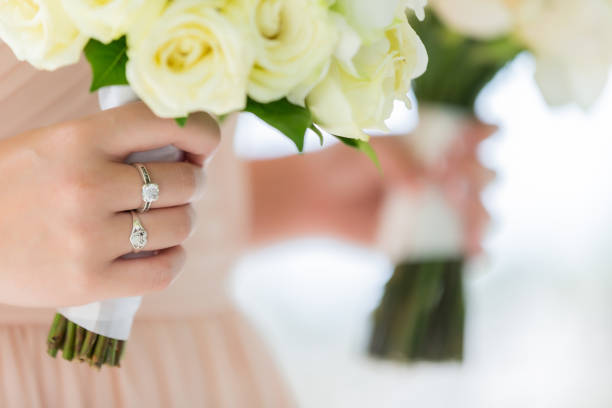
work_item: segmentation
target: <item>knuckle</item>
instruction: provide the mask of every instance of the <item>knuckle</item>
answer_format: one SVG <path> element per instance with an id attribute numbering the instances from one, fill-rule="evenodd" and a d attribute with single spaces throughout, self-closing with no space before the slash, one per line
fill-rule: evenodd
<path id="1" fill-rule="evenodd" d="M 80 294 L 87 293 L 91 293 L 98 286 L 96 277 L 97 275 L 90 270 L 79 265 L 80 266 L 75 267 L 70 275 L 70 282 L 71 286 L 75 292 Z"/>
<path id="2" fill-rule="evenodd" d="M 94 177 L 90 177 L 83 172 L 66 174 L 62 178 L 60 187 L 62 198 L 62 202 L 66 204 L 71 213 L 81 213 L 91 202 L 95 201 L 96 195 L 96 186 L 94 182 L 95 178 Z"/>
<path id="3" fill-rule="evenodd" d="M 95 249 L 97 245 L 96 239 L 93 232 L 95 230 L 90 223 L 86 222 L 78 217 L 72 217 L 63 222 L 67 226 L 61 239 L 65 243 L 67 251 L 77 266 L 81 268 L 86 268 L 91 261 L 96 253 Z"/>
<path id="4" fill-rule="evenodd" d="M 87 125 L 82 121 L 72 121 L 63 124 L 59 127 L 58 127 L 54 133 L 53 143 L 57 144 L 66 148 L 70 151 L 74 149 L 79 149 L 87 132 Z"/>
<path id="5" fill-rule="evenodd" d="M 169 287 L 173 280 L 173 275 L 170 270 L 160 270 L 152 275 L 151 290 L 156 291 L 163 291 Z"/>
<path id="6" fill-rule="evenodd" d="M 210 154 L 217 146 L 221 139 L 221 128 L 217 120 L 210 115 L 203 113 L 198 113 L 190 116 L 190 120 L 193 125 L 193 131 L 194 135 L 201 144 L 203 153 Z"/>
<path id="7" fill-rule="evenodd" d="M 71 231 L 68 235 L 66 240 L 68 247 L 68 252 L 76 267 L 81 268 L 86 268 L 89 260 L 93 254 L 92 247 L 90 243 L 91 241 L 88 236 L 80 232 Z"/>
<path id="8" fill-rule="evenodd" d="M 194 210 L 191 205 L 187 205 L 179 210 L 177 219 L 176 228 L 178 239 L 182 242 L 190 237 L 193 232 L 195 227 L 196 215 Z"/>
<path id="9" fill-rule="evenodd" d="M 217 120 L 215 120 L 212 116 L 208 115 L 207 116 L 207 122 L 208 134 L 210 138 L 214 141 L 218 143 L 220 141 L 221 137 L 221 128 Z"/>
<path id="10" fill-rule="evenodd" d="M 170 256 L 165 256 L 158 259 L 157 267 L 152 271 L 151 275 L 150 288 L 155 291 L 160 291 L 165 289 L 170 286 L 174 279 L 176 271 L 176 263 L 174 259 Z"/>
<path id="11" fill-rule="evenodd" d="M 197 176 L 193 167 L 195 167 L 186 163 L 181 163 L 177 168 L 179 184 L 184 192 L 185 197 L 191 198 L 194 194 L 197 188 L 198 181 Z"/>
<path id="12" fill-rule="evenodd" d="M 68 228 L 65 238 L 70 253 L 74 254 L 78 254 L 82 253 L 86 250 L 87 246 L 88 237 L 84 227 L 83 228 L 77 220 L 73 220 Z"/>

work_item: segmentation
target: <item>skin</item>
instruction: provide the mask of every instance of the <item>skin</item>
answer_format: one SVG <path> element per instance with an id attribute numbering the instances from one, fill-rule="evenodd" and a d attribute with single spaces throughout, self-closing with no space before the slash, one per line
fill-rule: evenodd
<path id="1" fill-rule="evenodd" d="M 373 138 L 371 142 L 379 157 L 382 168 L 382 174 L 366 156 L 343 145 L 336 145 L 320 152 L 271 160 L 254 161 L 249 164 L 252 208 L 250 238 L 253 245 L 260 245 L 286 238 L 308 235 L 328 235 L 366 245 L 373 245 L 377 231 L 380 210 L 388 193 L 396 188 L 417 188 L 423 170 L 413 158 L 400 137 L 390 136 Z"/>
<path id="2" fill-rule="evenodd" d="M 401 135 L 371 138 L 371 143 L 378 155 L 383 171 L 382 175 L 364 155 L 342 145 L 338 145 L 316 153 L 270 160 L 252 161 L 249 166 L 252 209 L 251 215 L 250 241 L 253 247 L 284 239 L 309 235 L 327 235 L 369 246 L 376 244 L 381 209 L 387 196 L 397 189 L 408 189 L 416 195 L 425 184 L 434 183 L 448 192 L 447 197 L 460 213 L 465 224 L 464 249 L 469 255 L 477 255 L 481 250 L 482 235 L 489 219 L 488 214 L 481 201 L 480 196 L 483 190 L 494 177 L 494 173 L 483 166 L 477 158 L 477 149 L 479 144 L 498 129 L 475 120 L 466 130 L 460 141 L 441 162 L 431 168 L 419 163 L 403 140 Z"/>
<path id="3" fill-rule="evenodd" d="M 135 103 L 78 120 L 67 122 L 0 140 L 0 214 L 0 303 L 22 306 L 58 306 L 84 303 L 109 298 L 137 295 L 166 288 L 176 277 L 185 262 L 185 252 L 181 245 L 190 235 L 194 224 L 192 202 L 202 191 L 204 161 L 218 145 L 220 134 L 216 121 L 206 115 L 194 115 L 183 130 L 172 121 L 157 118 L 141 103 Z M 133 187 L 143 183 L 138 172 L 133 166 L 121 163 L 130 153 L 162 147 L 171 144 L 187 152 L 186 161 L 181 163 L 146 164 L 163 193 L 150 212 L 140 216 L 151 238 L 145 250 L 159 251 L 154 256 L 140 259 L 118 259 L 132 250 L 129 241 L 116 239 L 131 234 L 131 215 L 128 211 L 141 205 L 140 192 Z"/>
<path id="4" fill-rule="evenodd" d="M 158 119 L 140 102 L 81 119 L 56 125 L 0 140 L 0 212 L 3 216 L 0 226 L 0 303 L 22 306 L 53 307 L 85 303 L 102 299 L 138 295 L 165 289 L 176 279 L 185 261 L 185 252 L 181 245 L 191 234 L 194 226 L 193 211 L 190 205 L 203 191 L 203 162 L 217 148 L 220 133 L 216 122 L 207 115 L 192 115 L 183 130 L 171 120 Z M 408 188 L 417 192 L 421 185 L 432 180 L 451 180 L 459 167 L 470 188 L 456 200 L 468 223 L 467 241 L 474 252 L 487 216 L 478 196 L 492 175 L 476 161 L 476 146 L 495 129 L 477 125 L 465 138 L 466 144 L 450 156 L 446 167 L 429 169 L 419 164 L 401 139 L 395 136 L 374 138 L 372 142 L 382 164 L 383 174 L 362 154 L 340 145 L 316 153 L 248 163 L 251 198 L 250 242 L 253 246 L 304 235 L 328 235 L 367 245 L 375 242 L 381 208 L 387 195 L 395 189 Z M 141 206 L 141 196 L 134 186 L 142 183 L 138 170 L 122 161 L 132 152 L 152 149 L 171 144 L 187 152 L 185 163 L 146 163 L 163 193 L 150 212 L 139 216 L 149 232 L 150 240 L 145 250 L 158 250 L 157 255 L 147 258 L 126 260 L 119 257 L 132 251 L 127 238 L 131 230 L 131 215 L 127 211 Z"/>

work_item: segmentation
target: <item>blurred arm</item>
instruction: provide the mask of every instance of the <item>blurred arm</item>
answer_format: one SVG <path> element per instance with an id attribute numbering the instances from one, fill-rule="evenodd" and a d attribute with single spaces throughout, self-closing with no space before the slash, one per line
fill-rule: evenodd
<path id="1" fill-rule="evenodd" d="M 389 136 L 373 138 L 372 143 L 380 158 L 384 174 L 380 173 L 375 166 L 365 155 L 343 145 L 337 145 L 319 152 L 270 160 L 253 161 L 248 164 L 251 190 L 251 218 L 250 243 L 256 245 L 278 240 L 308 235 L 325 235 L 365 244 L 373 244 L 376 235 L 380 210 L 387 189 L 398 184 L 411 184 L 419 172 L 400 137 Z"/>

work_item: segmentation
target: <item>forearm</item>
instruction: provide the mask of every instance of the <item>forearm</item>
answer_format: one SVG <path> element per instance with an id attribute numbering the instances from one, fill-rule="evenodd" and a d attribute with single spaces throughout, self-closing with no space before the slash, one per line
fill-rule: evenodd
<path id="1" fill-rule="evenodd" d="M 251 204 L 250 244 L 258 245 L 279 240 L 303 236 L 321 235 L 332 236 L 367 243 L 371 241 L 374 233 L 368 223 L 354 222 L 356 211 L 360 213 L 361 209 L 349 207 L 341 211 L 330 202 L 334 198 L 328 198 L 311 186 L 307 175 L 303 171 L 308 165 L 299 161 L 310 161 L 302 158 L 285 162 L 269 161 L 255 162 L 250 165 Z M 370 216 L 375 218 L 375 212 L 371 211 Z"/>
<path id="2" fill-rule="evenodd" d="M 378 210 L 382 202 L 387 184 L 397 176 L 398 170 L 388 151 L 397 151 L 398 138 L 392 137 L 374 138 L 372 144 L 378 151 L 383 164 L 384 176 L 365 155 L 340 144 L 320 152 L 294 156 L 278 159 L 249 162 L 248 168 L 251 194 L 251 215 L 250 244 L 255 245 L 290 238 L 312 235 L 330 236 L 365 244 L 372 244 L 375 238 L 378 222 Z M 402 167 L 399 172 L 406 172 L 406 168 Z"/>

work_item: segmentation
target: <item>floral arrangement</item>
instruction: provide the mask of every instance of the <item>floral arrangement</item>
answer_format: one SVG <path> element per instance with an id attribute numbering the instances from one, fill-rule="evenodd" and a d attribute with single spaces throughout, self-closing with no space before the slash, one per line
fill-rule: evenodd
<path id="1" fill-rule="evenodd" d="M 463 271 L 470 259 L 480 253 L 483 230 L 489 219 L 479 196 L 494 174 L 482 165 L 478 158 L 478 145 L 496 131 L 497 127 L 485 124 L 461 111 L 445 109 L 428 104 L 419 107 L 419 125 L 408 135 L 403 136 L 419 181 L 419 185 L 394 190 L 386 200 L 380 221 L 378 244 L 397 266 L 386 284 L 383 296 L 374 314 L 374 323 L 368 351 L 374 356 L 405 361 L 424 360 L 461 360 L 463 356 L 465 301 L 466 296 L 463 291 Z"/>
<path id="2" fill-rule="evenodd" d="M 388 0 L 376 3 L 346 0 L 114 0 L 103 2 L 68 0 L 12 0 L 0 4 L 0 36 L 12 49 L 17 57 L 40 69 L 52 70 L 77 62 L 83 50 L 92 65 L 94 75 L 92 91 L 108 85 L 130 85 L 138 96 L 161 118 L 185 118 L 192 112 L 201 111 L 220 116 L 245 110 L 251 111 L 282 131 L 301 149 L 305 131 L 314 124 L 336 136 L 367 141 L 369 136 L 362 129 L 386 129 L 384 122 L 390 115 L 394 100 L 407 100 L 411 80 L 425 71 L 427 57 L 423 45 L 408 23 L 404 10 L 409 6 L 423 16 L 422 6 L 415 0 Z"/>
<path id="3" fill-rule="evenodd" d="M 612 60 L 612 4 L 606 0 L 452 0 L 430 0 L 430 7 L 455 36 L 460 36 L 490 47 L 497 44 L 497 48 L 491 50 L 489 59 L 499 51 L 496 59 L 500 62 L 512 60 L 512 52 L 504 52 L 499 48 L 513 48 L 531 53 L 536 61 L 535 78 L 546 101 L 552 106 L 576 103 L 586 109 L 594 103 L 600 95 L 608 79 Z"/>
<path id="4" fill-rule="evenodd" d="M 45 70 L 54 70 L 77 62 L 84 51 L 93 71 L 91 91 L 114 85 L 127 85 L 160 117 L 173 118 L 182 126 L 192 112 L 204 111 L 221 118 L 234 112 L 248 111 L 256 115 L 291 139 L 301 152 L 307 130 L 322 136 L 324 130 L 376 159 L 364 129 L 386 130 L 384 122 L 390 116 L 395 99 L 407 103 L 412 79 L 423 73 L 427 64 L 426 50 L 408 21 L 406 10 L 411 9 L 420 18 L 424 17 L 424 0 L 229 0 L 110 0 L 106 1 L 58 0 L 7 0 L 0 2 L 0 38 L 10 46 L 17 58 Z M 65 359 L 77 358 L 95 365 L 118 366 L 127 336 L 113 336 L 116 316 L 106 317 L 105 330 L 84 327 L 66 318 L 68 307 L 55 317 L 48 339 L 49 353 L 54 357 L 60 349 Z M 128 331 L 137 306 L 132 302 L 117 319 Z M 99 316 L 101 303 L 83 306 Z"/>
<path id="5" fill-rule="evenodd" d="M 369 349 L 374 356 L 404 360 L 461 360 L 463 355 L 463 337 L 465 313 L 462 270 L 471 257 L 477 254 L 483 225 L 467 208 L 482 208 L 479 195 L 490 175 L 477 160 L 477 144 L 495 130 L 477 121 L 475 110 L 477 97 L 494 76 L 520 53 L 527 52 L 534 57 L 536 82 L 545 100 L 552 106 L 575 103 L 586 110 L 596 101 L 607 81 L 612 62 L 612 3 L 605 0 L 430 0 L 426 19 L 422 22 L 413 21 L 413 26 L 427 48 L 430 63 L 427 72 L 412 83 L 419 105 L 419 126 L 405 139 L 415 158 L 427 172 L 451 171 L 455 175 L 452 186 L 436 177 L 425 177 L 420 190 L 404 192 L 391 200 L 386 234 L 394 240 L 385 247 L 391 247 L 397 266 L 374 316 L 374 326 Z M 466 155 L 466 161 L 453 159 L 453 155 Z"/>

